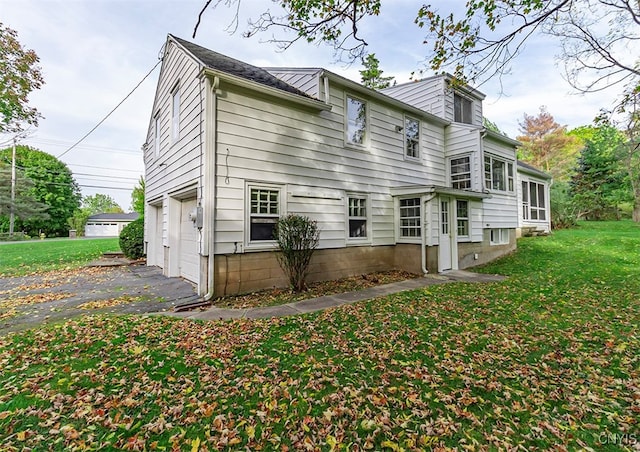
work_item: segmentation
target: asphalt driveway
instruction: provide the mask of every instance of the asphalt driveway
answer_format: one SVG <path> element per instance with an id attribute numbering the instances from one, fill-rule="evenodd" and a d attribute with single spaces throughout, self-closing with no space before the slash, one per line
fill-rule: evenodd
<path id="1" fill-rule="evenodd" d="M 154 313 L 172 311 L 175 305 L 198 300 L 192 284 L 180 278 L 168 278 L 162 275 L 159 268 L 140 265 L 109 267 L 92 267 L 21 277 L 0 278 L 0 335 L 31 328 L 44 324 L 56 323 L 78 316 L 101 313 L 130 314 Z"/>

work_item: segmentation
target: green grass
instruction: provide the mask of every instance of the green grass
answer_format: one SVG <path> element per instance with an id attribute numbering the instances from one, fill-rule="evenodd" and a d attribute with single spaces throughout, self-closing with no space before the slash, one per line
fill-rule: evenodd
<path id="1" fill-rule="evenodd" d="M 427 450 L 434 448 L 461 450 L 634 450 L 640 441 L 640 227 L 628 222 L 584 224 L 577 230 L 556 232 L 553 236 L 521 239 L 518 252 L 480 270 L 510 275 L 505 282 L 486 284 L 451 283 L 301 316 L 271 319 L 200 322 L 159 317 L 117 317 L 97 316 L 0 338 L 0 443 L 9 450 L 35 449 L 68 450 L 87 448 L 105 450 Z"/>
<path id="2" fill-rule="evenodd" d="M 20 242 L 6 242 L 0 244 L 0 277 L 13 276 L 19 276 L 39 272 L 55 270 L 76 268 L 100 256 L 103 252 L 112 251 L 120 251 L 118 238 L 98 238 L 96 239 L 55 239 Z"/>

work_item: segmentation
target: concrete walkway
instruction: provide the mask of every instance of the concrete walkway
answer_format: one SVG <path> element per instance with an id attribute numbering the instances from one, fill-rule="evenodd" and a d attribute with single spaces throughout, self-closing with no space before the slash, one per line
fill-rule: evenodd
<path id="1" fill-rule="evenodd" d="M 239 309 L 218 308 L 214 306 L 202 311 L 166 312 L 160 314 L 183 318 L 205 320 L 216 320 L 246 318 L 253 319 L 286 316 L 309 313 L 318 311 L 333 307 L 389 295 L 404 291 L 418 289 L 430 286 L 454 282 L 462 282 L 481 283 L 503 281 L 506 277 L 498 275 L 482 274 L 459 270 L 454 270 L 435 275 L 429 275 L 422 277 L 346 293 L 319 297 L 276 306 Z"/>

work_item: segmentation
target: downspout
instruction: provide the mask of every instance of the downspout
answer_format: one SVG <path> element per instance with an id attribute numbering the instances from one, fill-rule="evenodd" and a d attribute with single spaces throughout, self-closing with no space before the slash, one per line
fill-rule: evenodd
<path id="1" fill-rule="evenodd" d="M 206 195 L 205 200 L 205 218 L 208 218 L 209 233 L 208 248 L 208 266 L 207 271 L 208 291 L 203 300 L 207 302 L 214 298 L 215 288 L 215 228 L 216 206 L 216 187 L 217 165 L 217 96 L 219 88 L 219 79 L 216 75 L 212 80 L 206 76 L 207 95 L 206 112 L 205 117 L 207 121 L 206 128 L 207 133 L 206 138 L 206 177 L 207 175 L 205 191 Z"/>
<path id="2" fill-rule="evenodd" d="M 435 198 L 437 194 L 433 193 L 428 197 L 423 197 L 423 216 L 421 236 L 421 269 L 424 275 L 427 275 L 429 272 L 427 268 L 427 255 L 426 251 L 427 241 L 427 228 L 428 222 L 424 221 L 426 216 L 427 208 L 427 204 Z"/>

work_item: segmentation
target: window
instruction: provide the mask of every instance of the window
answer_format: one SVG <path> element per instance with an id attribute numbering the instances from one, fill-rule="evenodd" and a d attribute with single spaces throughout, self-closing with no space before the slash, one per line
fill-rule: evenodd
<path id="1" fill-rule="evenodd" d="M 176 86 L 172 94 L 172 140 L 175 141 L 179 139 L 180 135 L 180 93 L 179 86 Z"/>
<path id="2" fill-rule="evenodd" d="M 459 123 L 472 124 L 472 108 L 473 104 L 471 100 L 457 94 L 454 94 L 454 121 Z"/>
<path id="3" fill-rule="evenodd" d="M 529 218 L 529 194 L 528 192 L 529 190 L 527 181 L 522 181 L 522 216 L 524 220 L 528 220 Z"/>
<path id="4" fill-rule="evenodd" d="M 490 229 L 490 245 L 501 245 L 509 243 L 509 229 Z"/>
<path id="5" fill-rule="evenodd" d="M 469 237 L 469 212 L 468 201 L 464 200 L 457 200 L 456 203 L 457 232 L 458 237 Z"/>
<path id="6" fill-rule="evenodd" d="M 471 175 L 470 156 L 460 157 L 462 158 L 451 159 L 450 164 L 451 184 L 454 189 L 471 189 Z"/>
<path id="7" fill-rule="evenodd" d="M 406 238 L 417 237 L 421 237 L 421 219 L 420 198 L 400 199 L 400 210 L 399 214 L 400 222 L 400 237 Z"/>
<path id="8" fill-rule="evenodd" d="M 360 197 L 350 196 L 348 199 L 348 237 L 352 239 L 367 239 L 367 197 Z"/>
<path id="9" fill-rule="evenodd" d="M 250 241 L 274 241 L 273 232 L 279 217 L 280 209 L 280 190 L 273 188 L 250 188 Z"/>
<path id="10" fill-rule="evenodd" d="M 485 186 L 488 189 L 514 192 L 514 176 L 513 163 L 504 161 L 488 155 L 485 155 L 484 162 Z"/>
<path id="11" fill-rule="evenodd" d="M 546 215 L 545 188 L 543 184 L 532 182 L 528 182 L 529 186 L 528 195 L 529 193 L 529 218 L 532 220 L 546 220 Z"/>
<path id="12" fill-rule="evenodd" d="M 156 157 L 159 156 L 160 150 L 160 123 L 159 114 L 157 114 L 154 118 L 154 154 Z"/>
<path id="13" fill-rule="evenodd" d="M 347 144 L 364 145 L 367 137 L 367 121 L 366 102 L 347 96 L 347 124 L 346 128 L 347 136 Z"/>
<path id="14" fill-rule="evenodd" d="M 405 155 L 410 158 L 418 159 L 420 155 L 419 151 L 420 147 L 420 122 L 417 120 L 409 117 L 405 117 L 405 125 L 404 129 L 405 135 Z"/>

